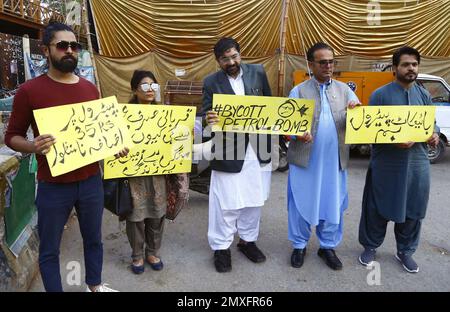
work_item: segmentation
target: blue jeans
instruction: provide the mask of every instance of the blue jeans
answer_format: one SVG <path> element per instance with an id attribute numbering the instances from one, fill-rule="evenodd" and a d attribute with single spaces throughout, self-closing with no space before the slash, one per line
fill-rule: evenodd
<path id="1" fill-rule="evenodd" d="M 39 253 L 39 265 L 42 278 L 46 291 L 59 292 L 63 291 L 61 280 L 59 258 L 60 246 L 63 230 L 73 208 L 75 207 L 83 240 L 84 254 L 86 273 L 86 284 L 93 286 L 100 284 L 103 258 L 103 248 L 101 238 L 101 229 L 103 209 L 103 188 L 100 174 L 81 181 L 70 183 L 57 183 L 39 182 L 37 191 L 36 204 L 38 212 L 38 232 L 40 240 Z"/>

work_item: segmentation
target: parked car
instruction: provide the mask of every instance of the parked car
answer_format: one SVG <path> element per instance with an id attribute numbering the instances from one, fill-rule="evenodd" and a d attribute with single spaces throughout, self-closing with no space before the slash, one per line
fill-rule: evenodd
<path id="1" fill-rule="evenodd" d="M 417 81 L 422 86 L 430 92 L 432 98 L 433 104 L 437 106 L 436 111 L 436 123 L 440 129 L 440 142 L 436 148 L 429 147 L 428 157 L 429 157 L 431 163 L 435 163 L 442 159 L 444 155 L 446 147 L 450 147 L 450 86 L 443 78 L 436 76 L 423 74 L 419 74 Z"/>

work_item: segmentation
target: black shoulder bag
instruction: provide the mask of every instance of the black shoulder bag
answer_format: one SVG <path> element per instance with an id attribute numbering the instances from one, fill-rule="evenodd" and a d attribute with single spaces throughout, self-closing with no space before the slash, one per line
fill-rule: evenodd
<path id="1" fill-rule="evenodd" d="M 130 187 L 128 179 L 124 178 L 119 178 L 115 179 L 109 179 L 103 180 L 104 196 L 104 207 L 110 211 L 114 214 L 118 216 L 120 221 L 125 220 L 126 216 L 130 214 L 133 210 L 133 206 L 131 194 Z"/>

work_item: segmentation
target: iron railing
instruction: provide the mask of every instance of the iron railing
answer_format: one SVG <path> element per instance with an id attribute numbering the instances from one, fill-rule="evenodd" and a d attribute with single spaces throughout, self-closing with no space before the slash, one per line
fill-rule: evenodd
<path id="1" fill-rule="evenodd" d="M 25 20 L 31 21 L 39 24 L 46 25 L 51 20 L 55 20 L 60 22 L 64 22 L 65 18 L 62 13 L 48 7 L 43 6 L 40 0 L 0 0 L 0 11 L 3 13 L 14 16 L 19 17 Z"/>

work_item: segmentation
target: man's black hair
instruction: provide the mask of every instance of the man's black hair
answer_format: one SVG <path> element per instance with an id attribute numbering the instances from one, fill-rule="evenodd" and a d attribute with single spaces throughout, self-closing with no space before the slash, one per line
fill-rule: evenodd
<path id="1" fill-rule="evenodd" d="M 313 62 L 314 60 L 314 53 L 318 50 L 326 49 L 331 51 L 333 54 L 334 56 L 334 50 L 328 44 L 321 42 L 317 42 L 319 43 L 316 43 L 308 49 L 307 54 L 307 60 Z"/>
<path id="2" fill-rule="evenodd" d="M 416 58 L 419 65 L 420 63 L 420 53 L 415 49 L 409 46 L 403 46 L 394 52 L 392 59 L 392 65 L 394 66 L 398 66 L 400 62 L 400 59 L 402 55 L 414 55 Z"/>
<path id="3" fill-rule="evenodd" d="M 50 21 L 47 27 L 44 29 L 42 42 L 45 46 L 49 46 L 50 44 L 53 39 L 55 33 L 59 31 L 67 31 L 71 32 L 75 34 L 72 28 L 69 26 L 65 24 L 58 22 L 54 21 Z"/>
<path id="4" fill-rule="evenodd" d="M 226 51 L 232 48 L 236 49 L 239 54 L 240 52 L 240 46 L 238 42 L 234 39 L 229 37 L 223 37 L 215 44 L 214 48 L 214 52 L 216 59 L 220 59 L 218 58 L 223 55 Z"/>

